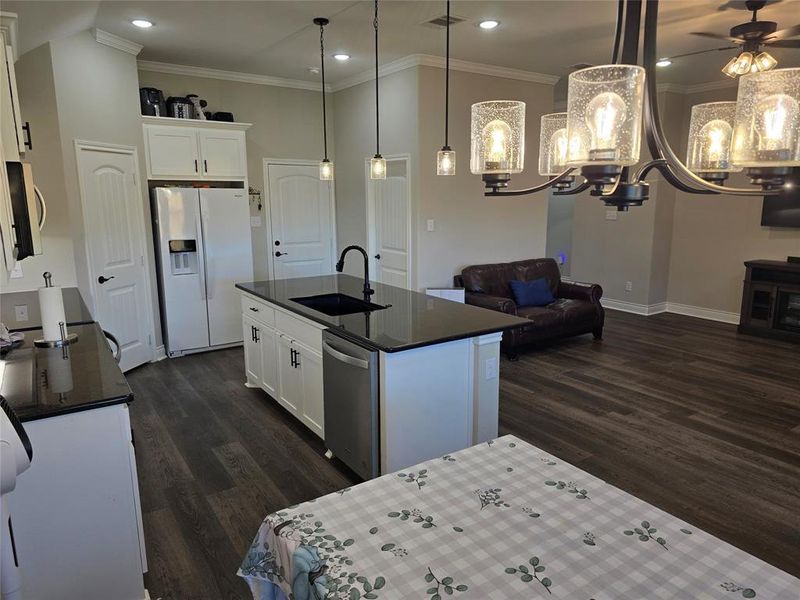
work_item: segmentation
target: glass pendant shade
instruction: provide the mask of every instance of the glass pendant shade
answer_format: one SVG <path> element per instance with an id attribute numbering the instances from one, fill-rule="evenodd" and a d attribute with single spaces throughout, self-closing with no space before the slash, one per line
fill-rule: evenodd
<path id="1" fill-rule="evenodd" d="M 732 68 L 735 75 L 744 75 L 751 72 L 753 65 L 753 60 L 754 58 L 752 53 L 745 51 L 740 54 L 736 59 Z"/>
<path id="2" fill-rule="evenodd" d="M 554 113 L 541 116 L 539 155 L 538 171 L 541 176 L 556 176 L 568 168 L 566 164 L 568 146 L 567 127 L 567 113 Z"/>
<path id="3" fill-rule="evenodd" d="M 381 155 L 377 154 L 370 160 L 370 179 L 377 180 L 381 180 L 386 179 L 386 161 Z"/>
<path id="4" fill-rule="evenodd" d="M 524 165 L 525 111 L 525 103 L 517 101 L 487 101 L 473 104 L 471 108 L 471 146 L 470 169 L 473 174 L 510 174 L 522 172 Z"/>
<path id="5" fill-rule="evenodd" d="M 444 147 L 437 152 L 437 175 L 442 176 L 451 176 L 455 175 L 456 157 L 456 153 L 448 147 Z"/>
<path id="6" fill-rule="evenodd" d="M 319 169 L 319 174 L 320 180 L 326 181 L 330 181 L 334 180 L 334 164 L 327 159 L 325 159 L 320 162 Z"/>
<path id="7" fill-rule="evenodd" d="M 773 69 L 777 64 L 777 60 L 771 55 L 766 51 L 757 55 L 754 60 L 754 64 L 757 68 L 758 71 L 767 71 Z"/>
<path id="8" fill-rule="evenodd" d="M 779 167 L 800 166 L 800 68 L 792 68 L 753 73 L 741 78 L 739 82 L 731 157 L 732 163 L 739 167 Z"/>
<path id="9" fill-rule="evenodd" d="M 736 107 L 736 101 L 698 104 L 692 107 L 689 131 L 687 154 L 687 165 L 690 170 L 698 174 L 728 172 L 738 171 L 742 169 L 732 165 L 730 158 L 731 144 Z"/>
<path id="10" fill-rule="evenodd" d="M 721 70 L 722 73 L 732 78 L 736 78 L 737 74 L 735 68 L 738 56 L 731 58 L 730 60 Z"/>
<path id="11" fill-rule="evenodd" d="M 604 165 L 630 166 L 638 162 L 640 151 L 645 72 L 644 68 L 632 65 L 606 65 L 583 69 L 569 74 L 568 89 L 567 133 L 568 139 L 567 166 Z"/>

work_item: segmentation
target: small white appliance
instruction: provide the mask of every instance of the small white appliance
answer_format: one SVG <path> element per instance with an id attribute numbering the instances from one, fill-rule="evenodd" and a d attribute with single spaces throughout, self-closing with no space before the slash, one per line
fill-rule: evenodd
<path id="1" fill-rule="evenodd" d="M 13 523 L 9 508 L 7 495 L 15 489 L 17 476 L 27 470 L 31 464 L 33 453 L 29 439 L 21 423 L 4 398 L 0 395 L 0 570 L 2 574 L 0 581 L 0 596 L 5 600 L 22 600 L 22 582 L 19 563 L 13 531 Z"/>
<path id="2" fill-rule="evenodd" d="M 171 357 L 199 351 L 239 344 L 243 340 L 240 298 L 233 284 L 253 280 L 253 267 L 248 196 L 243 189 L 217 188 L 159 187 L 152 190 L 155 241 L 158 267 L 162 323 L 167 354 Z"/>

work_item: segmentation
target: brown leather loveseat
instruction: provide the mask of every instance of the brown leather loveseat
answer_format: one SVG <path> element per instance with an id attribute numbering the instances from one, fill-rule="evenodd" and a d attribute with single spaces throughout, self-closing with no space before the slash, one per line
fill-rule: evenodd
<path id="1" fill-rule="evenodd" d="M 512 359 L 516 358 L 521 347 L 538 342 L 555 338 L 592 333 L 596 339 L 601 339 L 604 321 L 604 310 L 600 302 L 602 287 L 596 284 L 569 282 L 562 281 L 557 263 L 548 257 L 507 263 L 489 264 L 469 266 L 463 269 L 461 275 L 455 277 L 456 286 L 465 288 L 466 303 L 530 319 L 531 325 L 504 332 L 501 349 Z M 517 307 L 509 282 L 514 280 L 529 281 L 545 277 L 556 301 L 544 306 Z"/>

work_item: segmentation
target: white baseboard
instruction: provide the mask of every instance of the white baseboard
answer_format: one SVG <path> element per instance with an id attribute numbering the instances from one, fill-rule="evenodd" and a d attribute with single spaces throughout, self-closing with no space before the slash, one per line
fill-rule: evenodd
<path id="1" fill-rule="evenodd" d="M 646 316 L 667 312 L 709 320 L 739 325 L 740 314 L 731 312 L 670 302 L 664 302 L 648 305 L 607 298 L 603 298 L 600 303 L 606 308 Z"/>
<path id="2" fill-rule="evenodd" d="M 670 302 L 667 302 L 667 312 L 727 323 L 738 325 L 740 321 L 740 314 L 731 312 Z"/>
<path id="3" fill-rule="evenodd" d="M 165 346 L 163 344 L 156 347 L 155 352 L 154 359 L 150 362 L 156 362 L 162 360 L 166 358 Z"/>
<path id="4" fill-rule="evenodd" d="M 649 305 L 635 303 L 607 298 L 601 298 L 601 304 L 606 308 L 646 316 L 662 313 L 667 311 L 667 303 L 665 302 Z"/>

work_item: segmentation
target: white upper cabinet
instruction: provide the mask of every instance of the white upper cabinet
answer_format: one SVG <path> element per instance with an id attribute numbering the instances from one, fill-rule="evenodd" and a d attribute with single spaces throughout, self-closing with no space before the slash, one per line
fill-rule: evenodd
<path id="1" fill-rule="evenodd" d="M 246 177 L 247 172 L 245 142 L 245 131 L 227 131 L 198 129 L 200 152 L 202 159 L 202 167 L 204 175 L 214 177 L 224 177 L 241 178 Z"/>
<path id="2" fill-rule="evenodd" d="M 4 35 L 0 33 L 0 133 L 5 156 L 5 160 L 19 161 L 21 154 L 25 154 L 24 134 L 15 74 L 13 52 L 11 46 L 7 44 Z"/>
<path id="3" fill-rule="evenodd" d="M 245 180 L 247 175 L 245 131 L 251 124 L 177 119 L 162 117 L 143 117 L 148 179 L 217 180 Z"/>

